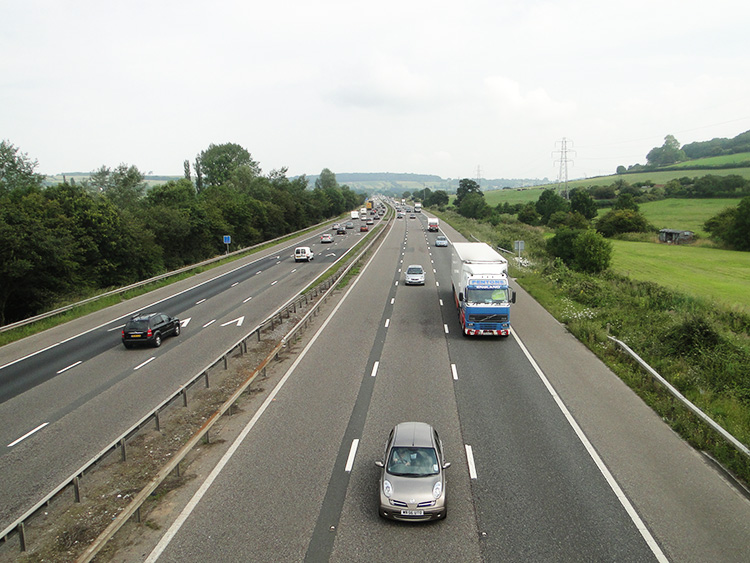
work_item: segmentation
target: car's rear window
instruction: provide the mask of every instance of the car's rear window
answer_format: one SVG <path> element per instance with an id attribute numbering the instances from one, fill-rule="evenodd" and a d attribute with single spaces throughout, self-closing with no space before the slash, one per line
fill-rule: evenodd
<path id="1" fill-rule="evenodd" d="M 148 329 L 148 320 L 134 320 L 127 323 L 126 330 L 133 330 L 140 331 Z"/>

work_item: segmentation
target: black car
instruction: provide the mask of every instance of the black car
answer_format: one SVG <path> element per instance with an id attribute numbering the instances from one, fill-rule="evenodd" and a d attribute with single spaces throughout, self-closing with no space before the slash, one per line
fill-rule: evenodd
<path id="1" fill-rule="evenodd" d="M 172 335 L 177 337 L 180 333 L 181 326 L 179 318 L 171 317 L 163 313 L 150 313 L 135 315 L 129 319 L 122 331 L 122 341 L 124 346 L 129 349 L 135 344 L 143 343 L 158 347 L 160 346 L 164 337 Z"/>

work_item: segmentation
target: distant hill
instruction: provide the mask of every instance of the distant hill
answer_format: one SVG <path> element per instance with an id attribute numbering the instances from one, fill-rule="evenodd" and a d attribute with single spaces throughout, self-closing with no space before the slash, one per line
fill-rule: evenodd
<path id="1" fill-rule="evenodd" d="M 348 185 L 353 191 L 369 193 L 390 193 L 395 196 L 401 196 L 405 191 L 414 192 L 427 188 L 434 190 L 444 190 L 452 193 L 456 192 L 459 185 L 460 178 L 453 178 L 444 179 L 437 175 L 409 173 L 387 173 L 344 173 L 336 174 L 337 182 L 341 185 Z M 481 189 L 485 191 L 513 188 L 531 187 L 550 183 L 549 178 L 537 179 L 487 179 L 481 178 L 479 182 Z M 82 182 L 90 177 L 91 172 L 68 172 L 54 175 L 46 175 L 45 184 L 50 186 L 67 181 Z M 171 180 L 179 180 L 183 176 L 145 175 L 145 181 L 149 187 L 167 182 Z M 318 175 L 307 175 L 308 185 L 310 189 L 314 188 Z"/>
<path id="2" fill-rule="evenodd" d="M 336 173 L 336 179 L 339 184 L 348 186 L 354 191 L 369 193 L 390 193 L 395 196 L 400 196 L 404 191 L 415 192 L 428 188 L 433 191 L 442 190 L 449 192 L 455 192 L 459 186 L 460 178 L 445 178 L 435 175 L 407 173 Z M 549 183 L 550 179 L 488 179 L 480 178 L 479 183 L 481 188 L 485 191 L 509 188 L 517 188 L 534 186 Z M 315 185 L 318 175 L 308 175 L 306 177 L 311 188 Z"/>

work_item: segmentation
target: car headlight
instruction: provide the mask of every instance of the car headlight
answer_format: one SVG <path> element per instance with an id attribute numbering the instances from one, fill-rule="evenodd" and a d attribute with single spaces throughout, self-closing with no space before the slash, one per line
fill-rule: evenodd
<path id="1" fill-rule="evenodd" d="M 383 492 L 386 497 L 389 498 L 391 497 L 393 490 L 391 483 L 387 480 L 383 480 Z"/>
<path id="2" fill-rule="evenodd" d="M 439 482 L 436 482 L 433 488 L 433 495 L 435 499 L 437 499 L 441 496 L 442 492 L 442 481 L 437 481 Z"/>

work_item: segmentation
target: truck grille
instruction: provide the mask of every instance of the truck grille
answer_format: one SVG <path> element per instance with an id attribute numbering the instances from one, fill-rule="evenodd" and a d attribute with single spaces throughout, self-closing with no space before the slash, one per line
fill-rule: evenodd
<path id="1" fill-rule="evenodd" d="M 508 314 L 469 314 L 469 322 L 478 323 L 508 323 Z"/>

